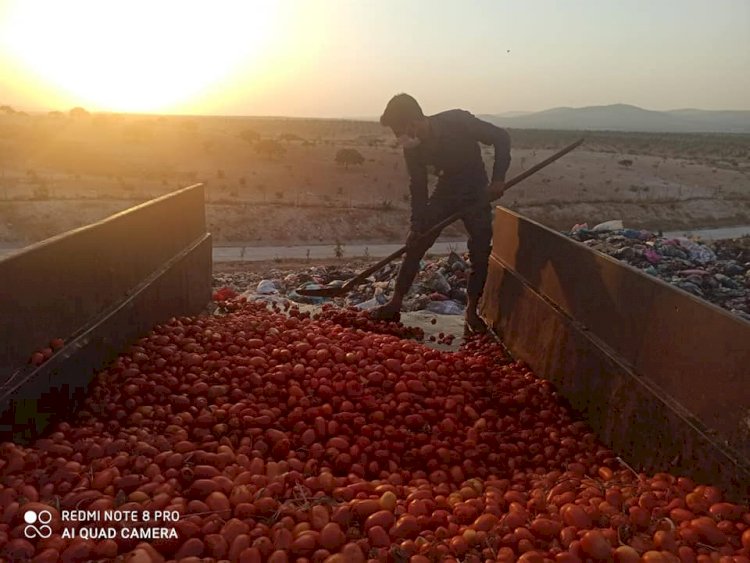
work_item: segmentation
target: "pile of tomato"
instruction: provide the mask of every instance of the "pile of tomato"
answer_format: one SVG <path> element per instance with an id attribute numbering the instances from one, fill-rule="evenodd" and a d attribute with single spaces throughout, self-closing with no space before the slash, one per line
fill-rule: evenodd
<path id="1" fill-rule="evenodd" d="M 96 377 L 85 403 L 73 420 L 59 424 L 29 447 L 8 443 L 0 444 L 0 556 L 13 560 L 52 561 L 111 560 L 124 555 L 131 561 L 349 562 L 514 561 L 693 561 L 750 562 L 750 514 L 747 507 L 724 501 L 721 490 L 669 474 L 643 475 L 627 467 L 566 405 L 550 383 L 536 377 L 524 364 L 511 361 L 490 337 L 473 337 L 456 352 L 441 352 L 417 342 L 420 333 L 396 323 L 373 322 L 362 312 L 328 308 L 314 315 L 231 299 L 222 301 L 221 315 L 176 318 L 155 328 Z M 145 541 L 122 534 L 106 539 L 71 537 L 62 530 L 95 524 L 64 521 L 65 510 L 103 514 L 118 510 L 177 514 L 176 521 L 157 524 L 175 529 L 173 536 Z M 27 511 L 51 513 L 51 537 L 30 539 L 25 534 Z"/>

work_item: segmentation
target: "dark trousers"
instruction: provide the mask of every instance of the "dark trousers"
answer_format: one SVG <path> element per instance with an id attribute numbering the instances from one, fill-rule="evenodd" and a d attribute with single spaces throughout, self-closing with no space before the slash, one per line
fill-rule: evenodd
<path id="1" fill-rule="evenodd" d="M 492 230 L 492 213 L 485 183 L 481 188 L 467 189 L 438 184 L 428 202 L 425 220 L 425 231 L 447 217 L 468 206 L 468 210 L 462 214 L 461 219 L 468 233 L 468 248 L 471 268 L 467 286 L 467 296 L 479 298 L 481 296 L 488 272 L 488 263 L 491 250 Z M 441 232 L 436 232 L 421 243 L 407 250 L 401 265 L 396 282 L 395 291 L 403 295 L 407 292 L 419 270 L 419 263 L 426 252 L 433 245 Z"/>

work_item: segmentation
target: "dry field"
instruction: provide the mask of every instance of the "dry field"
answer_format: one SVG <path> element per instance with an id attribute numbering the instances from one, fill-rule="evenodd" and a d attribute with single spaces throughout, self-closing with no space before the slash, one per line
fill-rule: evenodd
<path id="1" fill-rule="evenodd" d="M 408 180 L 400 150 L 393 147 L 389 133 L 374 122 L 257 118 L 106 115 L 0 115 L 0 242 L 33 242 L 99 219 L 147 199 L 200 181 L 206 185 L 208 226 L 218 242 L 239 241 L 266 245 L 347 242 L 397 242 L 404 236 L 408 214 Z M 583 134 L 587 144 L 505 194 L 500 203 L 556 229 L 567 229 L 576 223 L 623 219 L 627 226 L 665 230 L 750 224 L 750 136 L 563 132 L 510 130 L 514 145 L 510 178 Z M 365 162 L 346 167 L 335 162 L 336 152 L 345 148 L 358 150 Z M 272 156 L 258 152 L 257 138 L 277 141 L 284 154 Z M 491 149 L 484 150 L 487 163 L 491 164 Z M 460 234 L 458 226 L 447 235 Z"/>

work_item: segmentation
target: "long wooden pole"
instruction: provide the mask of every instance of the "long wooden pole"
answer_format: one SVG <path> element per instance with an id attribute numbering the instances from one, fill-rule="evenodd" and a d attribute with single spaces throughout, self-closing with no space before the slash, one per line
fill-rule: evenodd
<path id="1" fill-rule="evenodd" d="M 331 288 L 307 289 L 297 289 L 298 294 L 310 296 L 326 296 L 330 297 L 344 295 L 362 282 L 368 277 L 405 253 L 409 247 L 405 245 L 373 265 L 358 274 L 339 287 Z M 583 143 L 584 139 L 582 138 L 559 151 L 505 183 L 504 193 L 510 188 L 572 151 Z M 470 206 L 455 213 L 433 226 L 420 237 L 412 244 L 417 244 L 438 232 L 460 218 Z M 490 194 L 490 202 L 500 198 L 503 194 Z"/>

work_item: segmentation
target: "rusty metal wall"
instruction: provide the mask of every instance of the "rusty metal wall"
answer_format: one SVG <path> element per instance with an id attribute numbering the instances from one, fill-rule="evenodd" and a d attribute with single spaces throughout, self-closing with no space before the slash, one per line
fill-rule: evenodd
<path id="1" fill-rule="evenodd" d="M 40 431 L 42 412 L 53 415 L 61 396 L 71 399 L 84 389 L 92 375 L 133 339 L 145 332 L 154 324 L 174 316 L 199 313 L 211 298 L 211 238 L 206 229 L 203 185 L 198 184 L 139 205 L 98 222 L 60 235 L 31 246 L 0 261 L 0 378 L 0 434 L 20 433 L 31 436 Z M 66 346 L 41 367 L 34 368 L 27 363 L 31 353 L 46 346 L 53 337 L 65 338 Z"/>
<path id="2" fill-rule="evenodd" d="M 498 206 L 495 212 L 492 258 L 481 309 L 515 357 L 528 362 L 538 375 L 554 381 L 574 407 L 583 413 L 605 442 L 634 464 L 652 470 L 678 470 L 720 483 L 741 495 L 748 495 L 750 447 L 750 384 L 747 377 L 750 364 L 750 323 L 519 215 Z"/>

